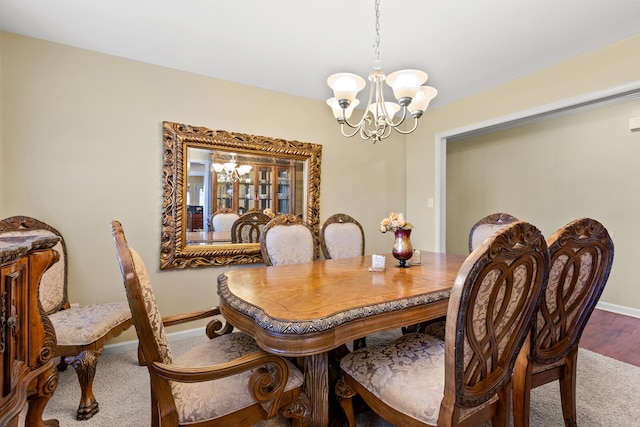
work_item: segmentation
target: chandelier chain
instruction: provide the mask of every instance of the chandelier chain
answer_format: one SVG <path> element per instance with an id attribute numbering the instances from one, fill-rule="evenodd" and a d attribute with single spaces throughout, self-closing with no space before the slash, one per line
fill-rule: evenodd
<path id="1" fill-rule="evenodd" d="M 380 12 L 379 10 L 380 0 L 375 0 L 375 9 L 376 27 L 375 25 L 376 33 L 375 42 L 374 46 L 375 60 L 373 66 L 374 69 L 379 70 L 381 67 L 381 62 L 379 58 L 380 56 Z"/>

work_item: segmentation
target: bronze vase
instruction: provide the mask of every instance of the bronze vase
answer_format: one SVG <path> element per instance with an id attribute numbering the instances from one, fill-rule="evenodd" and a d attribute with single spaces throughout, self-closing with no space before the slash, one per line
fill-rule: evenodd
<path id="1" fill-rule="evenodd" d="M 395 231 L 395 237 L 392 254 L 395 258 L 399 260 L 399 265 L 396 267 L 403 268 L 408 268 L 407 260 L 413 256 L 413 249 L 410 238 L 411 229 L 399 229 Z"/>

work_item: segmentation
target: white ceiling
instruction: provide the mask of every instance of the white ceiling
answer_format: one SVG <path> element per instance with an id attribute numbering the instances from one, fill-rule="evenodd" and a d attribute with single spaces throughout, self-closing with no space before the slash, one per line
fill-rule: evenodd
<path id="1" fill-rule="evenodd" d="M 354 72 L 366 77 L 372 68 L 374 58 L 375 18 L 374 0 L 112 0 L 99 2 L 87 0 L 0 0 L 0 29 L 10 32 L 245 84 L 323 101 L 332 95 L 325 81 L 330 74 L 342 71 Z M 381 68 L 387 73 L 403 68 L 420 68 L 430 75 L 428 83 L 440 91 L 431 105 L 442 105 L 640 33 L 640 0 L 381 0 Z"/>

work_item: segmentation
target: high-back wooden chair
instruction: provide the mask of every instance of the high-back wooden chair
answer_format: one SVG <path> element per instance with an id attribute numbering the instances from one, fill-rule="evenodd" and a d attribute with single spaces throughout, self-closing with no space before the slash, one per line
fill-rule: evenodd
<path id="1" fill-rule="evenodd" d="M 363 229 L 360 223 L 352 217 L 343 213 L 338 213 L 329 217 L 323 224 L 320 231 L 320 243 L 323 254 L 326 259 L 350 257 L 360 256 L 364 255 L 364 251 L 365 237 Z"/>
<path id="2" fill-rule="evenodd" d="M 470 253 L 488 237 L 505 226 L 514 222 L 519 221 L 518 218 L 506 213 L 494 213 L 481 219 L 472 226 L 469 233 L 469 251 Z"/>
<path id="3" fill-rule="evenodd" d="M 548 240 L 551 262 L 549 280 L 531 329 L 531 338 L 522 349 L 514 373 L 514 423 L 516 427 L 529 426 L 530 389 L 559 379 L 563 416 L 566 426 L 576 426 L 576 370 L 579 341 L 585 326 L 594 309 L 608 279 L 614 256 L 614 244 L 605 227 L 597 221 L 589 218 L 584 218 L 572 222 L 555 232 Z"/>
<path id="4" fill-rule="evenodd" d="M 449 298 L 445 341 L 420 333 L 410 333 L 387 345 L 370 347 L 354 351 L 343 357 L 340 364 L 343 373 L 335 388 L 351 427 L 356 426 L 351 399 L 358 393 L 371 409 L 392 424 L 400 426 L 478 426 L 491 419 L 494 426 L 503 426 L 509 422 L 511 410 L 511 386 L 512 370 L 519 351 L 525 340 L 543 288 L 548 276 L 549 254 L 544 238 L 538 229 L 525 222 L 515 222 L 486 240 L 469 255 L 459 270 Z"/>
<path id="5" fill-rule="evenodd" d="M 221 208 L 212 214 L 209 221 L 209 231 L 230 231 L 234 223 L 239 217 L 237 213 L 231 209 L 227 208 Z"/>
<path id="6" fill-rule="evenodd" d="M 56 337 L 56 342 L 52 357 L 61 357 L 57 368 L 63 372 L 69 364 L 75 368 L 81 389 L 81 397 L 76 416 L 78 420 L 87 420 L 100 410 L 93 392 L 93 382 L 98 360 L 103 352 L 105 342 L 120 334 L 131 326 L 131 313 L 126 301 L 97 303 L 82 306 L 71 304 L 68 297 L 67 282 L 68 263 L 66 244 L 61 234 L 56 229 L 45 223 L 27 216 L 14 216 L 0 221 L 0 236 L 60 236 L 60 241 L 54 248 L 60 255 L 59 259 L 42 277 L 39 290 L 39 299 L 43 309 L 51 321 Z"/>
<path id="7" fill-rule="evenodd" d="M 280 357 L 261 350 L 252 338 L 242 332 L 231 332 L 231 328 L 223 328 L 223 333 L 196 345 L 177 357 L 172 355 L 164 329 L 165 323 L 159 312 L 145 265 L 138 253 L 128 245 L 120 222 L 113 220 L 112 232 L 126 292 L 143 356 L 150 376 L 151 396 L 152 426 L 250 426 L 261 420 L 271 418 L 281 411 L 286 417 L 293 418 L 293 426 L 302 426 L 306 424 L 310 415 L 310 401 L 302 391 L 303 374 L 291 363 Z M 204 318 L 199 312 L 180 316 L 185 320 L 196 320 Z M 220 315 L 219 309 L 204 312 Z"/>
<path id="8" fill-rule="evenodd" d="M 311 262 L 316 259 L 317 242 L 313 230 L 309 224 L 301 218 L 291 214 L 278 215 L 269 221 L 263 230 L 260 241 L 261 254 L 266 265 L 271 266 Z"/>
<path id="9" fill-rule="evenodd" d="M 246 213 L 240 216 L 233 224 L 231 228 L 231 239 L 232 243 L 259 243 L 261 234 L 264 227 L 272 218 L 258 210 L 254 210 Z"/>

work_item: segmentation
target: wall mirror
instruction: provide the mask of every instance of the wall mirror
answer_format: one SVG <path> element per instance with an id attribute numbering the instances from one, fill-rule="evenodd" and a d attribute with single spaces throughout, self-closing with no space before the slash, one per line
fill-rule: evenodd
<path id="1" fill-rule="evenodd" d="M 263 262 L 258 243 L 232 242 L 230 230 L 212 219 L 215 213 L 232 213 L 239 216 L 246 213 L 261 212 L 295 214 L 306 220 L 317 233 L 319 228 L 319 209 L 321 145 L 210 129 L 163 121 L 163 200 L 160 269 L 173 269 Z"/>

